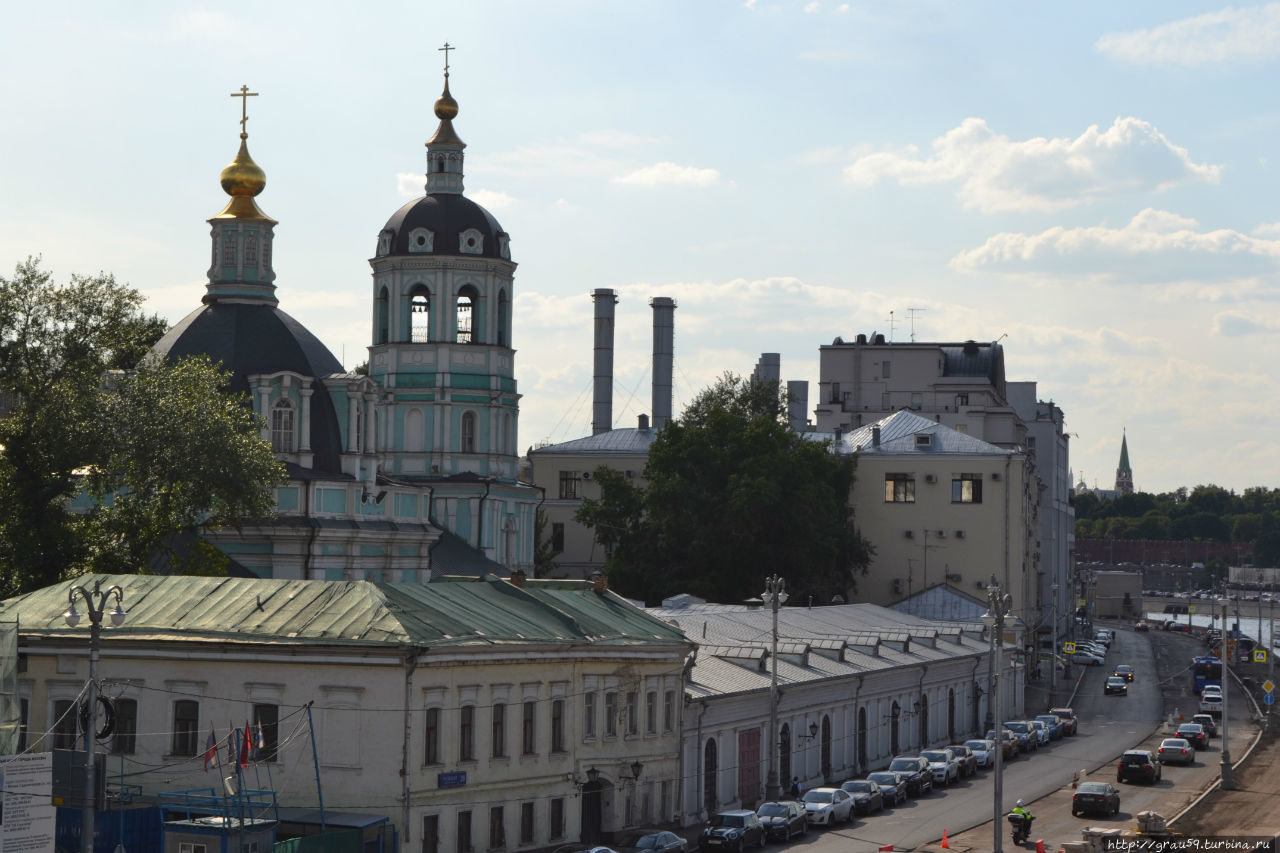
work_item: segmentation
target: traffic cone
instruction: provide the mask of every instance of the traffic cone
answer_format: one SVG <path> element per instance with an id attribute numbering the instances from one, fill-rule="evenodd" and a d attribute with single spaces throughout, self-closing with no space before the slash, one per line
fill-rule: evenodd
<path id="1" fill-rule="evenodd" d="M 950 849 L 948 838 L 947 831 L 944 827 L 943 834 L 941 844 L 941 849 Z M 1041 850 L 1040 853 L 1044 853 Z"/>
<path id="2" fill-rule="evenodd" d="M 1036 842 L 1036 853 L 1046 853 L 1046 845 L 1043 839 L 1038 839 Z"/>

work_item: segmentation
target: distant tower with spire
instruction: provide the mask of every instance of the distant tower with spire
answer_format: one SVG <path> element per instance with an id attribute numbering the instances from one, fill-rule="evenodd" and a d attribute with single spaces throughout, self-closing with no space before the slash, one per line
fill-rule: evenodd
<path id="1" fill-rule="evenodd" d="M 1118 496 L 1133 494 L 1134 490 L 1132 471 L 1130 465 L 1127 443 L 1127 434 L 1122 434 L 1122 444 L 1119 462 L 1116 473 L 1115 490 Z"/>

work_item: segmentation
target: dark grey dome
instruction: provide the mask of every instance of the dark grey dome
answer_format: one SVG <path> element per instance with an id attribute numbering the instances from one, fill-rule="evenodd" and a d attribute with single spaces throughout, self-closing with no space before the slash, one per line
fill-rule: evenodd
<path id="1" fill-rule="evenodd" d="M 288 370 L 318 380 L 331 374 L 344 372 L 342 365 L 318 339 L 296 320 L 275 306 L 263 304 L 215 302 L 198 308 L 169 330 L 151 351 L 174 361 L 194 355 L 204 354 L 231 374 L 231 391 L 250 392 L 246 376 Z M 323 383 L 316 380 L 310 409 L 311 441 L 315 471 L 340 472 L 340 434 L 333 404 Z"/>
<path id="2" fill-rule="evenodd" d="M 464 196 L 450 193 L 439 193 L 425 196 L 405 204 L 387 222 L 383 232 L 390 231 L 392 236 L 389 254 L 396 255 L 409 254 L 409 233 L 418 228 L 424 228 L 433 232 L 433 255 L 468 255 L 499 259 L 503 258 L 501 246 L 508 236 L 494 217 L 484 208 Z M 482 251 L 463 253 L 459 244 L 459 234 L 470 229 L 477 229 L 483 238 Z"/>

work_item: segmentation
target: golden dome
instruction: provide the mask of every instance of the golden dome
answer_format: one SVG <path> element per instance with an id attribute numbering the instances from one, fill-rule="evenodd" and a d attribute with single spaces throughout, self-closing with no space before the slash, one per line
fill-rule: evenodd
<path id="1" fill-rule="evenodd" d="M 253 198 L 262 192 L 266 184 L 265 172 L 253 161 L 247 149 L 247 133 L 242 132 L 240 148 L 234 160 L 221 171 L 220 183 L 223 190 L 233 198 L 216 218 L 230 218 L 256 220 L 265 220 L 269 219 L 257 206 Z"/>
<path id="2" fill-rule="evenodd" d="M 441 96 L 435 101 L 434 108 L 435 115 L 442 120 L 452 120 L 458 113 L 459 108 L 457 102 L 452 97 L 449 91 L 447 77 L 445 83 L 444 90 Z"/>

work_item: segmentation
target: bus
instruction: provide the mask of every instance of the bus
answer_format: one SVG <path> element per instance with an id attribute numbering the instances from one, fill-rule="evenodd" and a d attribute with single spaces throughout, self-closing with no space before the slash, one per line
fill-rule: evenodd
<path id="1" fill-rule="evenodd" d="M 1192 663 L 1193 681 L 1193 692 L 1199 695 L 1207 684 L 1215 684 L 1220 686 L 1222 682 L 1222 662 L 1218 657 L 1205 656 L 1193 657 Z"/>

